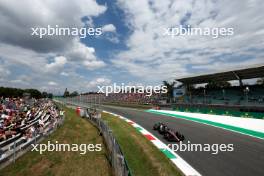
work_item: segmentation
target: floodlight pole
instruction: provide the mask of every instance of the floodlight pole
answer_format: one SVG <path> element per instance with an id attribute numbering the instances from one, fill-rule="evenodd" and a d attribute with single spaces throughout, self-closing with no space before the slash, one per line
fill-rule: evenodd
<path id="1" fill-rule="evenodd" d="M 247 105 L 249 104 L 249 99 L 248 95 L 249 91 L 250 91 L 248 85 L 245 90 L 246 95 Z"/>
<path id="2" fill-rule="evenodd" d="M 226 99 L 225 96 L 225 89 L 222 90 L 223 94 L 223 99 L 225 100 Z"/>
<path id="3" fill-rule="evenodd" d="M 206 104 L 206 88 L 204 88 L 204 104 Z"/>

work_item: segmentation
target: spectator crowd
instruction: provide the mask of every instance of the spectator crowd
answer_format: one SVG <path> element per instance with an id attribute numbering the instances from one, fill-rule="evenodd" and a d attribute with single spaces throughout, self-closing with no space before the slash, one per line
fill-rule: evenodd
<path id="1" fill-rule="evenodd" d="M 20 147 L 48 133 L 52 129 L 56 128 L 63 120 L 62 115 L 62 111 L 59 111 L 59 109 L 51 100 L 45 99 L 33 100 L 33 103 L 28 104 L 24 99 L 18 98 L 6 98 L 0 97 L 0 162 L 3 158 L 3 156 L 9 155 L 12 151 L 11 149 L 15 147 Z"/>
<path id="2" fill-rule="evenodd" d="M 78 96 L 72 97 L 67 97 L 67 100 L 70 101 L 79 101 L 83 102 L 104 103 L 116 103 L 135 104 L 139 104 L 143 105 L 152 104 L 156 104 L 159 100 L 163 98 L 162 95 L 163 94 L 155 94 L 154 92 L 152 96 L 148 96 L 147 93 L 111 93 L 107 96 L 103 94 L 97 93 L 92 93 L 90 94 L 83 94 Z"/>

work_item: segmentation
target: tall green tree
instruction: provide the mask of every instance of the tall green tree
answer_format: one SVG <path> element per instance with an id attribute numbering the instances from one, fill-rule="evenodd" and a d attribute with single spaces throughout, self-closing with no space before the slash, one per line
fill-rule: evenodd
<path id="1" fill-rule="evenodd" d="M 80 94 L 76 91 L 75 91 L 71 93 L 70 92 L 70 97 L 74 97 L 79 95 Z"/>
<path id="2" fill-rule="evenodd" d="M 70 95 L 69 91 L 68 91 L 66 87 L 64 94 L 63 93 L 63 97 L 69 97 Z"/>
<path id="3" fill-rule="evenodd" d="M 36 98 L 40 98 L 42 97 L 42 93 L 36 89 L 22 89 L 14 88 L 4 87 L 0 87 L 0 98 L 1 96 L 6 97 L 21 97 L 26 93 L 30 94 L 30 96 Z"/>
<path id="4" fill-rule="evenodd" d="M 173 97 L 173 93 L 174 85 L 177 83 L 175 81 L 171 82 L 171 83 L 167 81 L 163 81 L 163 85 L 167 87 L 167 96 L 168 98 L 172 98 Z"/>
<path id="5" fill-rule="evenodd" d="M 46 92 L 42 92 L 42 97 L 44 98 L 48 98 L 48 93 Z"/>
<path id="6" fill-rule="evenodd" d="M 52 99 L 53 98 L 53 94 L 52 93 L 48 93 L 47 99 L 48 98 Z"/>

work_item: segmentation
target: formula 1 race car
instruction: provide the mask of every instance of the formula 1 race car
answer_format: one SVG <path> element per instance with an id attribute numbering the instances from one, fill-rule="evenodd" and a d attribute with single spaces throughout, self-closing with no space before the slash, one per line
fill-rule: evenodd
<path id="1" fill-rule="evenodd" d="M 154 124 L 153 129 L 156 130 L 161 134 L 165 134 L 169 129 L 164 123 L 159 123 L 161 122 Z"/>
<path id="2" fill-rule="evenodd" d="M 176 132 L 172 130 L 167 131 L 164 135 L 164 138 L 171 142 L 179 142 L 184 140 L 185 138 L 183 135 L 176 131 Z"/>
<path id="3" fill-rule="evenodd" d="M 161 122 L 154 124 L 153 129 L 154 130 L 158 130 L 163 123 L 159 123 Z"/>
<path id="4" fill-rule="evenodd" d="M 177 142 L 182 141 L 185 139 L 184 135 L 177 131 L 175 131 L 169 128 L 168 127 L 166 124 L 160 122 L 155 124 L 154 123 L 153 130 L 157 130 L 160 134 L 162 134 L 166 140 L 173 142 Z"/>

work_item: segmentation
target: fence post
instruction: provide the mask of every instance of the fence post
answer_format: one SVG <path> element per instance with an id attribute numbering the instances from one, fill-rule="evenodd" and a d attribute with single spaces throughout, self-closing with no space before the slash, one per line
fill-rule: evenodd
<path id="1" fill-rule="evenodd" d="M 37 133 L 35 129 L 34 134 L 34 144 L 36 144 L 36 133 Z"/>
<path id="2" fill-rule="evenodd" d="M 14 145 L 13 148 L 14 146 L 13 151 L 13 163 L 15 163 L 16 151 L 16 141 L 14 141 Z"/>

